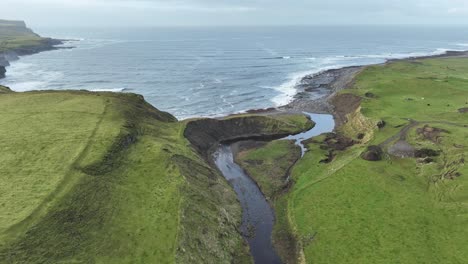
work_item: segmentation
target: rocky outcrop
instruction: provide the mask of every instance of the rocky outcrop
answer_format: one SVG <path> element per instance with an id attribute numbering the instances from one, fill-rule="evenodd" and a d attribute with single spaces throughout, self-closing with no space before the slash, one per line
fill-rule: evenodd
<path id="1" fill-rule="evenodd" d="M 383 151 L 381 147 L 377 146 L 369 146 L 366 151 L 361 154 L 361 158 L 368 161 L 378 161 L 382 160 L 383 156 Z"/>
<path id="2" fill-rule="evenodd" d="M 5 78 L 6 74 L 5 76 L 6 72 L 6 68 L 4 66 L 0 66 L 0 79 Z"/>
<path id="3" fill-rule="evenodd" d="M 204 157 L 208 159 L 219 143 L 253 139 L 258 140 L 271 140 L 281 138 L 293 134 L 302 132 L 303 129 L 271 116 L 265 116 L 253 115 L 251 116 L 244 116 L 232 117 L 224 119 L 205 119 L 195 120 L 188 123 L 185 130 L 184 135 L 192 144 L 197 151 Z M 311 121 L 311 126 L 314 124 Z"/>

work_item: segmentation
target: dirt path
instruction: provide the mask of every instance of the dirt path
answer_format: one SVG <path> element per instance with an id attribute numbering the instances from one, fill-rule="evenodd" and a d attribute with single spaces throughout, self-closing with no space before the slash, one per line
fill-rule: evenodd
<path id="1" fill-rule="evenodd" d="M 407 135 L 410 130 L 415 127 L 424 124 L 442 124 L 461 127 L 468 128 L 468 124 L 461 124 L 452 122 L 444 121 L 418 121 L 411 119 L 404 119 L 410 122 L 408 123 L 410 124 L 405 125 L 398 133 L 391 137 L 387 139 L 383 142 L 378 145 L 383 148 L 384 147 L 388 146 L 390 143 L 395 141 L 399 139 L 399 140 L 406 141 Z"/>

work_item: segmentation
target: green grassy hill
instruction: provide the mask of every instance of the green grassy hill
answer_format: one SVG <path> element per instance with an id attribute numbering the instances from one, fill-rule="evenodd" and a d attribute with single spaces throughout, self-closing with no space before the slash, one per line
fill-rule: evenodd
<path id="1" fill-rule="evenodd" d="M 132 94 L 97 93 L 79 91 L 55 91 L 16 93 L 0 86 L 0 133 L 3 137 L 0 141 L 0 206 L 2 213 L 0 217 L 0 263 L 229 263 L 250 263 L 245 244 L 238 231 L 241 219 L 240 206 L 233 191 L 225 180 L 203 160 L 184 136 L 186 122 L 179 122 L 173 117 L 152 107 L 140 96 Z M 293 128 L 289 119 L 282 117 L 283 123 L 272 117 L 276 128 L 286 127 L 292 131 L 301 131 L 302 127 Z M 270 126 L 266 123 L 264 131 L 269 131 Z"/>

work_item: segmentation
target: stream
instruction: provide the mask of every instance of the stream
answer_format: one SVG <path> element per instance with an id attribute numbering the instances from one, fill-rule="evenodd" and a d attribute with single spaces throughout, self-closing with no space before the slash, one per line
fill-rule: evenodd
<path id="1" fill-rule="evenodd" d="M 226 179 L 231 185 L 235 191 L 240 202 L 243 212 L 242 219 L 241 232 L 250 245 L 250 251 L 256 264 L 278 264 L 282 263 L 273 246 L 271 238 L 275 219 L 274 212 L 270 205 L 256 183 L 248 176 L 240 166 L 235 163 L 232 151 L 230 145 L 220 145 L 214 156 L 215 158 L 215 163 Z M 307 150 L 301 142 L 312 137 L 328 132 L 332 132 L 334 128 L 334 121 L 333 116 L 324 114 L 315 114 L 305 113 L 316 123 L 315 127 L 310 130 L 300 134 L 286 137 L 285 140 L 295 140 L 297 145 L 301 147 L 303 157 Z"/>

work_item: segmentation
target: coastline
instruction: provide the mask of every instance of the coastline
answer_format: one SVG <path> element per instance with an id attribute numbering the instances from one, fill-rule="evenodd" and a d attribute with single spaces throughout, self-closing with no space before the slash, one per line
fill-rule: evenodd
<path id="1" fill-rule="evenodd" d="M 71 40 L 56 39 L 50 38 L 43 38 L 40 45 L 36 45 L 27 47 L 22 47 L 15 49 L 8 50 L 0 53 L 0 79 L 6 78 L 7 67 L 10 66 L 10 62 L 19 60 L 21 56 L 31 55 L 43 52 L 56 50 L 63 49 L 71 49 L 75 47 L 59 47 L 59 45 L 62 45 Z"/>
<path id="2" fill-rule="evenodd" d="M 331 114 L 338 120 L 337 125 L 338 127 L 341 123 L 343 116 L 335 110 L 337 106 L 331 101 L 337 93 L 351 86 L 356 76 L 366 68 L 370 66 L 383 65 L 398 61 L 413 61 L 440 58 L 464 58 L 468 57 L 468 51 L 453 51 L 449 50 L 442 54 L 423 56 L 419 56 L 397 59 L 388 59 L 382 63 L 354 66 L 346 66 L 341 68 L 325 70 L 317 73 L 304 76 L 296 86 L 297 92 L 292 101 L 285 105 L 263 109 L 252 109 L 245 111 L 245 113 L 254 114 L 296 113 L 302 113 L 304 112 L 322 114 Z M 226 116 L 239 115 L 237 113 Z"/>

